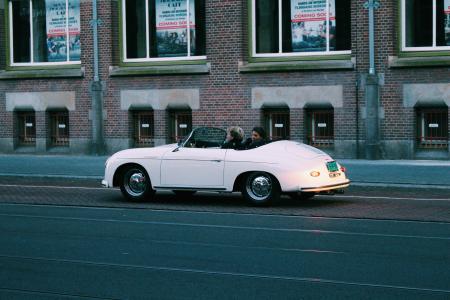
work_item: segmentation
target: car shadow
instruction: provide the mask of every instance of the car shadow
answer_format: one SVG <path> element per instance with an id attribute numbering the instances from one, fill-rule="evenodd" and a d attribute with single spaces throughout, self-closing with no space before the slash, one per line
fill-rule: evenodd
<path id="1" fill-rule="evenodd" d="M 172 192 L 167 192 L 157 192 L 152 198 L 142 202 L 130 202 L 121 196 L 110 198 L 110 202 L 115 202 L 121 206 L 140 208 L 156 208 L 189 209 L 220 208 L 248 208 L 264 210 L 266 208 L 300 208 L 304 209 L 345 207 L 344 206 L 354 203 L 350 200 L 338 199 L 328 195 L 324 196 L 320 195 L 308 200 L 293 199 L 286 195 L 282 195 L 277 201 L 273 202 L 268 206 L 259 207 L 252 205 L 245 200 L 240 193 L 222 193 L 198 192 L 193 195 L 176 195 Z"/>
<path id="2" fill-rule="evenodd" d="M 293 199 L 288 196 L 284 196 L 279 199 L 273 206 L 288 208 L 289 207 L 294 207 L 298 208 L 300 207 L 305 208 L 334 207 L 339 207 L 348 205 L 354 203 L 350 200 L 345 200 L 341 198 L 338 199 L 328 195 L 326 196 L 319 195 L 309 199 L 305 200 L 301 199 Z"/>
<path id="3" fill-rule="evenodd" d="M 244 207 L 248 206 L 244 199 L 240 194 L 234 193 L 212 193 L 198 192 L 193 195 L 185 196 L 187 195 L 180 196 L 175 194 L 171 192 L 159 192 L 155 194 L 155 198 L 151 200 L 151 203 L 182 205 L 199 206 L 209 206 Z"/>

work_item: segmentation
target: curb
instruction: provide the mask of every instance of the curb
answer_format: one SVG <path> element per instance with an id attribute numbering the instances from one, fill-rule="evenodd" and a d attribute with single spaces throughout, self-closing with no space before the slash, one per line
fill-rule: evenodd
<path id="1" fill-rule="evenodd" d="M 349 185 L 351 186 L 370 187 L 381 187 L 385 188 L 389 187 L 406 188 L 427 189 L 446 189 L 450 190 L 450 185 L 427 184 L 402 183 L 388 183 L 366 182 L 359 182 L 351 181 L 353 182 Z"/>
<path id="2" fill-rule="evenodd" d="M 103 176 L 94 175 L 90 176 L 67 175 L 61 174 L 48 174 L 44 175 L 40 174 L 23 174 L 17 173 L 19 174 L 4 173 L 0 173 L 0 177 L 15 177 L 33 179 L 33 178 L 40 179 L 47 179 L 45 178 L 52 179 L 58 178 L 65 179 L 85 179 L 102 180 Z"/>
<path id="3" fill-rule="evenodd" d="M 450 185 L 428 184 L 402 183 L 394 183 L 376 182 L 372 182 L 352 181 L 350 186 L 365 187 L 374 187 L 387 188 L 391 187 L 400 188 L 430 189 L 443 189 L 450 190 Z M 93 180 L 97 180 L 100 182 L 103 178 L 103 176 L 94 175 L 88 176 L 69 175 L 61 174 L 27 174 L 19 173 L 15 174 L 7 173 L 0 173 L 0 177 L 7 177 L 11 178 L 18 177 L 16 178 L 37 179 L 41 180 L 44 179 L 58 179 Z"/>

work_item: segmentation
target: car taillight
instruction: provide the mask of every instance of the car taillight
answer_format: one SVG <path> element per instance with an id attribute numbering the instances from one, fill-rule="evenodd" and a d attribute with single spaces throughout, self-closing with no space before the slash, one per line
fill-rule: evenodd
<path id="1" fill-rule="evenodd" d="M 340 167 L 341 172 L 345 173 L 346 172 L 346 168 L 343 166 Z"/>
<path id="2" fill-rule="evenodd" d="M 310 176 L 315 177 L 316 177 L 320 176 L 320 172 L 318 171 L 312 171 L 311 173 L 310 171 Z"/>

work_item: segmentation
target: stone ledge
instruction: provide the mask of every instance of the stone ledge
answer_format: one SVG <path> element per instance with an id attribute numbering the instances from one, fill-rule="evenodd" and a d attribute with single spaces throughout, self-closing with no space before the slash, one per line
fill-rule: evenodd
<path id="1" fill-rule="evenodd" d="M 305 86 L 285 86 L 269 87 L 265 86 L 253 87 L 251 89 L 251 109 L 260 109 L 264 107 L 281 107 L 286 106 L 292 109 L 303 109 L 307 105 L 312 107 L 323 106 L 331 106 L 335 108 L 339 108 L 343 107 L 343 91 L 344 89 L 342 85 L 325 85 Z"/>
<path id="2" fill-rule="evenodd" d="M 239 67 L 239 72 L 243 73 L 264 72 L 306 71 L 319 70 L 353 70 L 355 66 L 354 59 L 339 60 L 313 60 L 297 61 L 275 62 L 240 62 Z"/>
<path id="3" fill-rule="evenodd" d="M 422 149 L 416 149 L 415 153 L 414 154 L 414 159 L 427 160 L 446 160 L 450 159 L 450 153 L 448 149 L 428 149 L 430 150 Z"/>
<path id="4" fill-rule="evenodd" d="M 450 66 L 450 56 L 441 56 L 419 57 L 405 57 L 389 56 L 388 60 L 388 64 L 389 68 L 397 68 L 420 67 L 445 67 Z"/>
<path id="5" fill-rule="evenodd" d="M 160 75 L 174 75 L 197 74 L 208 74 L 210 71 L 210 63 L 205 63 L 201 64 L 197 64 L 167 65 L 143 66 L 128 66 L 124 67 L 120 66 L 110 66 L 109 70 L 109 74 L 111 77 L 130 76 Z"/>
<path id="6" fill-rule="evenodd" d="M 36 111 L 46 111 L 49 109 L 59 109 L 64 108 L 70 111 L 74 111 L 76 106 L 76 95 L 75 91 L 54 91 L 32 92 L 10 92 L 6 91 L 5 93 L 6 111 L 13 111 L 18 109 L 27 108 L 32 108 Z"/>
<path id="7" fill-rule="evenodd" d="M 84 66 L 79 68 L 65 68 L 43 69 L 17 70 L 0 70 L 0 80 L 23 79 L 31 79 L 54 78 L 79 78 L 84 77 Z"/>

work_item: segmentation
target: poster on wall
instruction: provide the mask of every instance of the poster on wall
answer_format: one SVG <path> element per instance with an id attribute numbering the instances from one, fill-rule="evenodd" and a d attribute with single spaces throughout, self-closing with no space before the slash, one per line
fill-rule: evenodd
<path id="1" fill-rule="evenodd" d="M 65 0 L 45 0 L 46 14 L 47 42 L 47 53 L 49 62 L 65 61 L 67 60 L 66 33 L 66 18 L 65 14 L 66 8 L 66 4 Z"/>
<path id="2" fill-rule="evenodd" d="M 188 0 L 156 0 L 156 25 L 157 45 L 158 57 L 183 56 L 187 55 L 188 36 L 187 31 L 187 4 Z M 191 55 L 195 55 L 195 0 L 189 0 L 190 30 Z"/>
<path id="3" fill-rule="evenodd" d="M 327 1 L 329 8 L 329 21 L 330 27 L 329 31 L 330 39 L 330 50 L 334 50 L 335 46 L 335 33 L 336 29 L 335 6 L 335 0 L 291 0 L 291 18 L 292 40 L 292 46 L 293 52 L 326 51 L 326 35 L 327 13 Z"/>
<path id="4" fill-rule="evenodd" d="M 444 28 L 445 36 L 445 44 L 446 46 L 450 46 L 450 0 L 444 0 L 444 7 L 445 25 L 445 30 Z"/>
<path id="5" fill-rule="evenodd" d="M 80 1 L 69 1 L 69 13 L 68 17 L 69 31 L 69 55 L 71 61 L 79 61 L 81 52 L 80 37 Z"/>
<path id="6" fill-rule="evenodd" d="M 66 14 L 66 0 L 45 0 L 46 12 L 47 45 L 47 57 L 49 62 L 67 61 L 67 46 L 66 39 L 67 41 L 66 22 L 67 19 Z M 80 10 L 79 1 L 69 1 L 69 38 L 70 60 L 80 60 Z"/>

